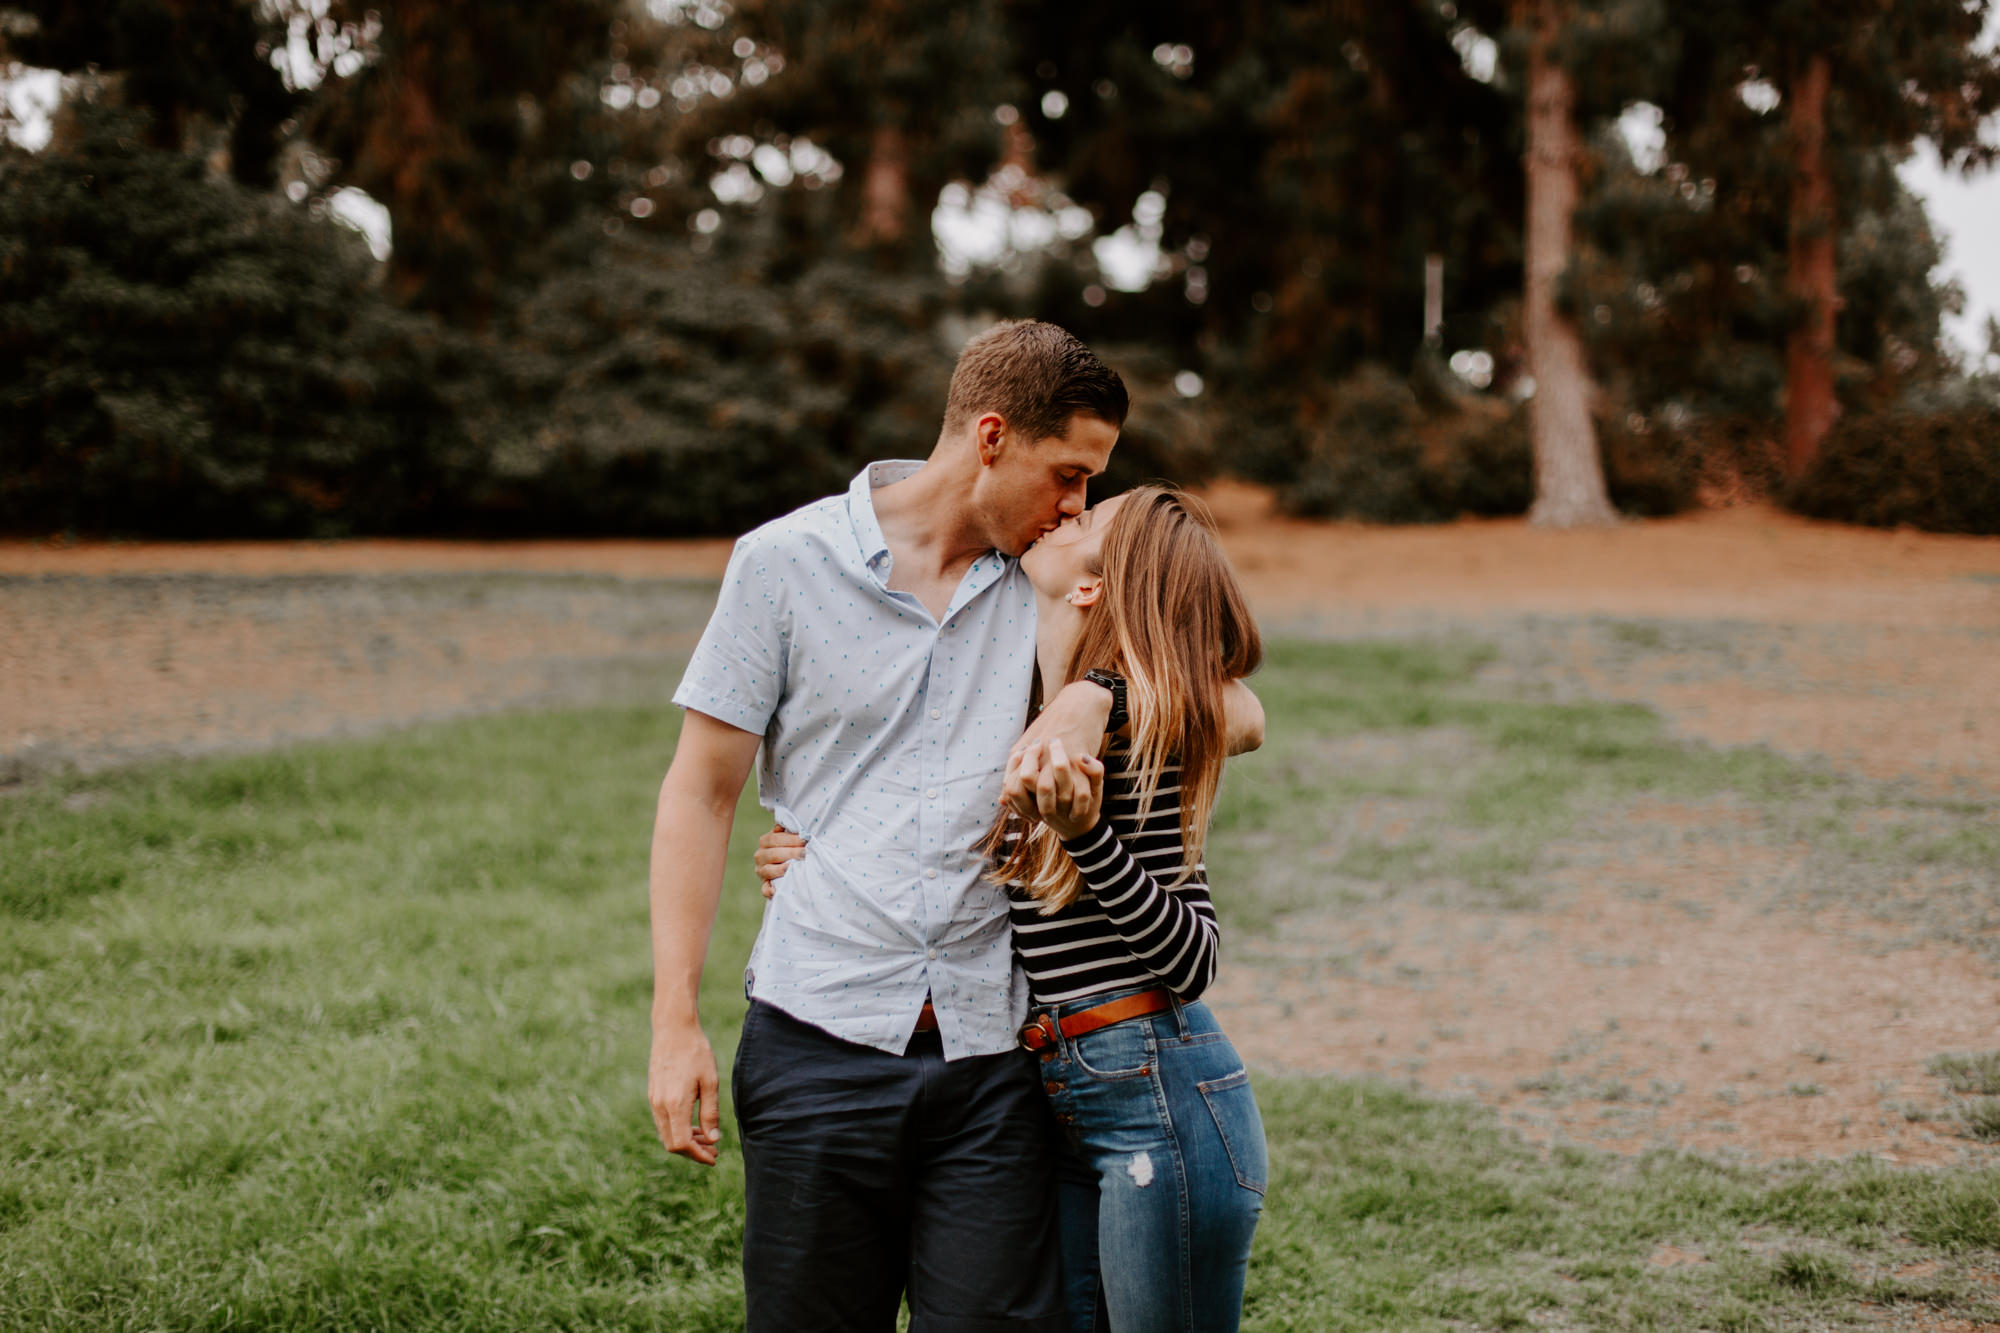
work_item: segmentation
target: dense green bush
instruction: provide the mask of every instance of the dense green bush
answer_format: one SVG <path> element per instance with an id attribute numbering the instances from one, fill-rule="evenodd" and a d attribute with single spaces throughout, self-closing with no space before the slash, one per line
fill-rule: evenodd
<path id="1" fill-rule="evenodd" d="M 1356 518 L 1385 523 L 1432 522 L 1450 518 L 1458 511 L 1450 491 L 1451 475 L 1426 454 L 1423 436 L 1428 417 L 1408 381 L 1381 366 L 1370 363 L 1326 391 L 1295 476 L 1281 494 L 1288 509 L 1307 516 Z"/>
<path id="2" fill-rule="evenodd" d="M 1695 504 L 1701 471 L 1701 447 L 1692 432 L 1643 418 L 1628 417 L 1597 421 L 1598 442 L 1609 496 L 1620 513 L 1640 517 L 1661 517 L 1683 512 Z"/>
<path id="3" fill-rule="evenodd" d="M 936 442 L 959 340 L 981 327 L 949 310 L 943 283 L 881 270 L 863 258 L 838 253 L 792 268 L 772 214 L 739 214 L 719 251 L 698 256 L 679 238 L 624 234 L 608 242 L 594 225 L 566 240 L 579 254 L 518 306 L 498 335 L 510 372 L 461 401 L 462 417 L 492 464 L 472 495 L 472 513 L 489 531 L 671 533 L 736 532 L 847 485 L 855 471 L 873 458 L 925 458 Z M 1170 366 L 1138 347 L 1103 351 L 1126 378 L 1136 400 L 1108 474 L 1092 491 L 1101 495 L 1147 480 L 1202 481 L 1213 469 L 1200 410 L 1172 390 Z"/>
<path id="4" fill-rule="evenodd" d="M 929 451 L 952 357 L 934 333 L 938 303 L 912 286 L 830 263 L 787 282 L 773 281 L 754 249 L 697 260 L 684 236 L 607 239 L 595 221 L 558 240 L 546 282 L 520 294 L 477 335 L 395 309 L 377 290 L 375 264 L 353 231 L 210 175 L 196 159 L 145 147 L 132 114 L 84 105 L 79 138 L 61 152 L 7 155 L 0 173 L 0 405 L 9 423 L 0 464 L 0 525 L 13 530 L 216 536 L 412 531 L 677 534 L 736 531 L 843 485 L 862 459 Z"/>
<path id="5" fill-rule="evenodd" d="M 927 456 L 936 438 L 958 340 L 978 325 L 950 314 L 948 287 L 934 274 L 901 274 L 840 252 L 801 262 L 777 209 L 738 210 L 705 254 L 681 231 L 607 230 L 595 217 L 554 238 L 533 268 L 549 276 L 511 295 L 476 334 L 396 309 L 380 292 L 375 264 L 353 231 L 209 174 L 197 159 L 146 147 L 132 114 L 83 105 L 78 139 L 60 151 L 0 156 L 0 529 L 167 536 L 326 535 L 366 532 L 680 535 L 737 532 L 844 485 L 871 458 Z M 1213 469 L 1202 411 L 1171 388 L 1172 365 L 1136 346 L 1110 356 L 1132 381 L 1136 405 L 1104 490 L 1157 478 L 1199 482 Z"/>
<path id="6" fill-rule="evenodd" d="M 1291 477 L 1281 483 L 1281 496 L 1292 512 L 1384 522 L 1435 522 L 1463 515 L 1506 516 L 1525 513 L 1533 501 L 1533 456 L 1527 406 L 1508 409 L 1493 399 L 1465 393 L 1453 398 L 1419 394 L 1413 384 L 1379 367 L 1369 367 L 1336 385 L 1325 396 L 1325 411 Z M 1642 516 L 1668 515 L 1692 507 L 1707 471 L 1716 466 L 1752 451 L 1739 438 L 1740 424 L 1694 420 L 1676 427 L 1665 420 L 1629 417 L 1599 420 L 1599 443 L 1611 499 L 1622 512 Z"/>
<path id="7" fill-rule="evenodd" d="M 1175 366 L 1169 357 L 1154 348 L 1109 343 L 1094 349 L 1122 376 L 1131 397 L 1131 410 L 1104 474 L 1090 483 L 1093 500 L 1151 482 L 1165 481 L 1193 486 L 1215 477 L 1223 441 L 1218 441 L 1212 399 L 1205 396 L 1184 397 L 1174 385 Z"/>
<path id="8" fill-rule="evenodd" d="M 355 232 L 210 174 L 200 160 L 147 147 L 136 115 L 84 105 L 78 109 L 78 139 L 68 152 L 0 154 L 0 503 L 0 525 L 16 530 L 81 529 L 179 535 L 235 535 L 346 530 L 362 514 L 378 529 L 427 525 L 470 465 L 434 385 L 450 341 L 436 326 L 394 310 L 370 288 L 371 257 Z"/>
<path id="9" fill-rule="evenodd" d="M 1973 400 L 1932 410 L 1902 410 L 1842 419 L 1824 441 L 1818 458 L 1785 499 L 1792 509 L 1812 517 L 1877 526 L 1907 525 L 1934 531 L 1989 535 L 2000 534 L 2000 402 Z"/>
<path id="10" fill-rule="evenodd" d="M 473 518 L 482 529 L 515 534 L 561 532 L 671 535 L 736 532 L 844 486 L 863 461 L 888 456 L 924 456 L 935 439 L 952 354 L 934 332 L 938 305 L 918 283 L 878 280 L 839 260 L 825 261 L 786 282 L 771 272 L 758 237 L 733 238 L 723 253 L 697 257 L 682 238 L 626 233 L 612 240 L 591 224 L 559 242 L 575 256 L 549 266 L 554 276 L 521 299 L 490 335 L 498 375 L 454 389 L 454 405 L 488 465 L 468 496 Z"/>

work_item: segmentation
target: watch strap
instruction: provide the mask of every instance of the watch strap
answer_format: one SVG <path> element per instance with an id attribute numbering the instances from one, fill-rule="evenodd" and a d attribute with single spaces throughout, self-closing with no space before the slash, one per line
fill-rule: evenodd
<path id="1" fill-rule="evenodd" d="M 1094 668 L 1085 672 L 1083 678 L 1110 691 L 1112 695 L 1112 707 L 1105 726 L 1107 734 L 1114 733 L 1124 727 L 1129 720 L 1126 681 L 1122 675 L 1105 669 Z"/>

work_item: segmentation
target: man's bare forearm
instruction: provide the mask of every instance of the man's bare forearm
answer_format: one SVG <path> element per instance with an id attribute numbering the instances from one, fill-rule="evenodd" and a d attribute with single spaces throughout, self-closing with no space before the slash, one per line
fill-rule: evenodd
<path id="1" fill-rule="evenodd" d="M 697 1022 L 700 980 L 716 913 L 737 802 L 755 758 L 760 737 L 689 710 L 671 765 L 660 790 L 651 850 L 650 895 L 655 984 L 652 1020 L 656 1034 L 664 1024 L 693 1025 Z"/>
<path id="2" fill-rule="evenodd" d="M 1111 690 L 1088 681 L 1075 681 L 1064 686 L 1053 696 L 1012 748 L 1013 753 L 1019 753 L 1035 742 L 1061 740 L 1069 752 L 1075 754 L 1097 754 L 1102 748 L 1112 703 Z"/>
<path id="3" fill-rule="evenodd" d="M 1012 748 L 1017 755 L 1034 743 L 1062 739 L 1069 753 L 1092 754 L 1100 750 L 1111 703 L 1110 691 L 1093 683 L 1080 681 L 1065 686 Z M 1227 681 L 1223 694 L 1225 751 L 1230 757 L 1259 749 L 1265 740 L 1265 714 L 1261 702 L 1242 679 Z"/>
<path id="4" fill-rule="evenodd" d="M 652 1019 L 653 1030 L 697 1024 L 699 987 L 719 898 L 737 799 L 686 789 L 695 785 L 670 772 L 661 789 L 651 850 L 650 901 L 655 982 Z"/>
<path id="5" fill-rule="evenodd" d="M 735 807 L 761 738 L 690 709 L 659 797 L 651 854 L 650 897 L 655 982 L 647 1095 L 662 1142 L 671 1152 L 713 1166 L 720 1139 L 718 1103 L 720 1082 L 711 1046 L 700 1026 L 698 1002 L 701 978 L 718 903 Z"/>

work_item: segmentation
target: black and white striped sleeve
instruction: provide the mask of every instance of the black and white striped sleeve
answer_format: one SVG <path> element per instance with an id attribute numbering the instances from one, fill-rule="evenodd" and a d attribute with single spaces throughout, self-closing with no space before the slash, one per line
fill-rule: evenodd
<path id="1" fill-rule="evenodd" d="M 1212 905 L 1199 877 L 1190 879 L 1186 892 L 1171 891 L 1140 863 L 1114 832 L 1112 819 L 1104 818 L 1090 831 L 1062 842 L 1104 914 L 1137 962 L 1175 993 L 1187 997 L 1199 995 L 1215 977 L 1218 954 L 1218 932 Z"/>

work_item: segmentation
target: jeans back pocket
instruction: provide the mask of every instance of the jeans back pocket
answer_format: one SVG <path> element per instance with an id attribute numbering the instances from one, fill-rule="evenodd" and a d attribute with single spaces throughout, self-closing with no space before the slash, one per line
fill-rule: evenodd
<path id="1" fill-rule="evenodd" d="M 1259 1112 L 1246 1069 L 1241 1070 L 1197 1085 L 1216 1125 L 1239 1185 L 1260 1195 L 1266 1192 L 1268 1177 L 1267 1149 Z"/>

